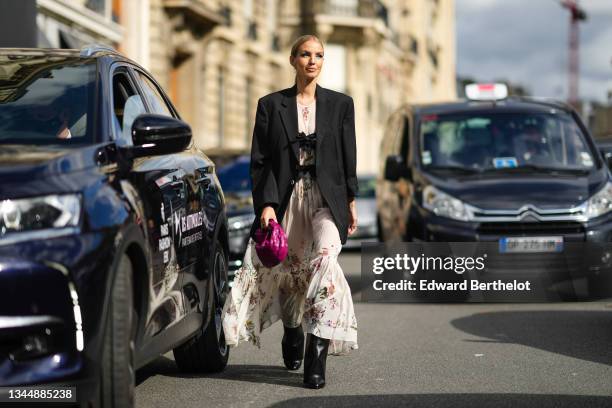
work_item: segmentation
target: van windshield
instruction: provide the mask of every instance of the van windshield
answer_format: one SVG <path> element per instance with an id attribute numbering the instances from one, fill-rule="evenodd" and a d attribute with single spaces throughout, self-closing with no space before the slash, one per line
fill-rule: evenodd
<path id="1" fill-rule="evenodd" d="M 420 162 L 426 170 L 445 170 L 469 172 L 500 171 L 515 169 L 573 171 L 587 171 L 594 167 L 594 157 L 583 133 L 570 115 L 557 113 L 498 113 L 476 114 L 428 115 L 421 118 L 420 133 Z"/>

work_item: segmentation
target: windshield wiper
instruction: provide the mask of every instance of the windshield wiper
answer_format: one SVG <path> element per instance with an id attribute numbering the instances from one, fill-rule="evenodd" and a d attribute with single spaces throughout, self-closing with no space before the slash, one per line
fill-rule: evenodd
<path id="1" fill-rule="evenodd" d="M 424 170 L 433 171 L 448 171 L 459 172 L 465 174 L 475 174 L 483 172 L 481 169 L 472 168 L 460 166 L 452 165 L 437 165 L 435 166 L 430 166 L 424 167 Z"/>
<path id="2" fill-rule="evenodd" d="M 585 174 L 589 173 L 589 169 L 579 168 L 568 168 L 554 167 L 540 166 L 532 164 L 525 164 L 515 167 L 486 168 L 482 172 L 489 173 L 504 173 L 502 172 L 515 173 L 528 172 L 552 174 L 557 173 Z"/>

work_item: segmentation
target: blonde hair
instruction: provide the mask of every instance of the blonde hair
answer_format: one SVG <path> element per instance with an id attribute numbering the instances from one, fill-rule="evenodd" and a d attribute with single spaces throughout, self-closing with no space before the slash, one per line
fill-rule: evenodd
<path id="1" fill-rule="evenodd" d="M 289 54 L 293 57 L 296 57 L 298 52 L 299 47 L 306 42 L 312 40 L 318 42 L 321 46 L 323 49 L 324 47 L 322 42 L 317 36 L 310 34 L 306 35 L 304 35 L 297 38 L 292 45 L 291 50 L 291 54 Z"/>

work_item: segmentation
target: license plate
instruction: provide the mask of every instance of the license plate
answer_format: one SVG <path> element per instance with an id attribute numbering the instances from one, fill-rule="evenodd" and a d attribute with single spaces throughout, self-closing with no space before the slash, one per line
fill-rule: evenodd
<path id="1" fill-rule="evenodd" d="M 499 249 L 500 253 L 528 253 L 551 252 L 563 252 L 563 237 L 553 237 L 511 237 L 501 238 L 499 241 Z"/>

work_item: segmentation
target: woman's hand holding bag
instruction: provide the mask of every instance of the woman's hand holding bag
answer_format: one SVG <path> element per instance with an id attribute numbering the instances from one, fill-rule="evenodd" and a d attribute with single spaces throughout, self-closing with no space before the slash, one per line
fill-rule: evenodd
<path id="1" fill-rule="evenodd" d="M 259 259 L 265 267 L 271 268 L 281 263 L 285 258 L 287 256 L 288 250 L 287 238 L 280 224 L 277 223 L 274 219 L 270 219 L 267 228 L 258 228 L 255 232 L 255 248 Z"/>
<path id="2" fill-rule="evenodd" d="M 274 208 L 270 206 L 266 206 L 262 211 L 262 213 L 260 219 L 260 225 L 262 229 L 267 228 L 269 220 L 272 219 L 277 222 L 276 215 Z"/>

